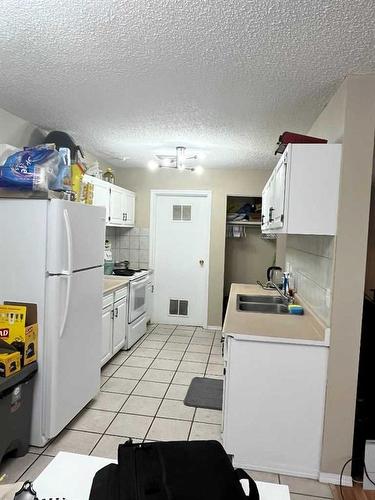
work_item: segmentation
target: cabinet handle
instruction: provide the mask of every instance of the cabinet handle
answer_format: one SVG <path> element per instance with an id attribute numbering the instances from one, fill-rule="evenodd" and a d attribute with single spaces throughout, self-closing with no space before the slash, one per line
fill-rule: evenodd
<path id="1" fill-rule="evenodd" d="M 119 317 L 118 316 L 118 307 L 116 307 L 115 310 L 115 318 Z"/>
<path id="2" fill-rule="evenodd" d="M 270 207 L 269 210 L 269 222 L 273 222 L 274 220 L 272 216 L 272 213 L 275 209 L 272 207 Z"/>
<path id="3" fill-rule="evenodd" d="M 154 285 L 152 285 L 151 287 L 151 291 L 153 294 L 154 290 Z"/>
<path id="4" fill-rule="evenodd" d="M 127 213 L 123 213 L 123 221 L 127 221 Z"/>
<path id="5" fill-rule="evenodd" d="M 113 321 L 114 317 L 114 310 L 112 310 L 111 313 L 111 318 Z"/>
<path id="6" fill-rule="evenodd" d="M 261 217 L 261 224 L 263 225 L 264 224 L 264 220 L 265 216 L 263 214 Z"/>

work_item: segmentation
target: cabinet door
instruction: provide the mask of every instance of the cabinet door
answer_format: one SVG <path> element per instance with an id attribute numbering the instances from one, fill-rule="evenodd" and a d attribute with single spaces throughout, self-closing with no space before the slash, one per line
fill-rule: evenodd
<path id="1" fill-rule="evenodd" d="M 270 179 L 263 190 L 262 195 L 262 208 L 261 225 L 261 229 L 264 230 L 268 229 L 269 223 L 269 211 L 270 205 L 271 183 L 271 179 Z"/>
<path id="2" fill-rule="evenodd" d="M 120 225 L 124 225 L 124 190 L 116 186 L 111 186 L 110 193 L 110 224 L 119 226 Z"/>
<path id="3" fill-rule="evenodd" d="M 117 352 L 123 347 L 125 343 L 125 339 L 128 323 L 127 317 L 128 317 L 127 311 L 128 301 L 127 297 L 124 298 L 116 302 L 114 306 L 114 312 L 113 335 L 113 355 Z"/>
<path id="4" fill-rule="evenodd" d="M 112 305 L 111 305 L 103 309 L 102 318 L 102 341 L 101 362 L 101 366 L 108 362 L 112 355 L 112 342 L 113 312 Z"/>
<path id="5" fill-rule="evenodd" d="M 88 175 L 84 176 L 84 181 L 93 185 L 93 205 L 97 206 L 101 206 L 105 207 L 106 211 L 106 225 L 109 221 L 110 211 L 110 184 L 100 179 L 97 179 Z"/>
<path id="6" fill-rule="evenodd" d="M 269 209 L 270 215 L 270 221 L 269 228 L 271 229 L 282 228 L 284 224 L 285 190 L 286 186 L 286 177 L 287 159 L 285 154 L 280 160 L 274 171 L 272 178 L 272 196 L 270 205 Z"/>
<path id="7" fill-rule="evenodd" d="M 134 226 L 135 220 L 135 194 L 130 192 L 125 192 L 124 201 L 124 206 L 125 224 L 128 226 Z"/>

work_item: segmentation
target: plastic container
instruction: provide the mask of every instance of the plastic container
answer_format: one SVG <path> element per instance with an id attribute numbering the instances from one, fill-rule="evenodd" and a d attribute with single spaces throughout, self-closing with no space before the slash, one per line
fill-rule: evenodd
<path id="1" fill-rule="evenodd" d="M 30 435 L 33 394 L 34 381 L 37 370 L 37 361 L 26 366 L 14 375 L 6 378 L 0 378 L 0 462 L 6 454 L 13 457 L 20 457 L 25 455 L 28 451 L 30 443 Z"/>

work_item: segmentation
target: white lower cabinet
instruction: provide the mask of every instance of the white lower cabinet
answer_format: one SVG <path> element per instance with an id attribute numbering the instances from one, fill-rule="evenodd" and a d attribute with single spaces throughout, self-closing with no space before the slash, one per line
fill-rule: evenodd
<path id="1" fill-rule="evenodd" d="M 226 335 L 224 357 L 225 373 L 223 411 L 223 443 L 227 453 L 233 455 L 233 462 L 236 467 L 313 478 L 319 478 L 327 371 L 328 347 L 317 345 L 308 345 L 265 341 L 243 340 Z"/>
<path id="2" fill-rule="evenodd" d="M 125 337 L 127 325 L 127 313 L 128 301 L 127 297 L 122 298 L 114 304 L 114 310 L 113 317 L 114 315 L 113 326 L 113 354 L 117 353 L 125 344 Z"/>
<path id="3" fill-rule="evenodd" d="M 113 314 L 112 305 L 103 309 L 102 316 L 102 342 L 101 363 L 101 367 L 110 360 L 112 356 L 112 337 L 113 321 L 112 316 Z"/>
<path id="4" fill-rule="evenodd" d="M 105 364 L 124 346 L 128 330 L 128 303 L 127 286 L 113 293 L 110 293 L 104 296 L 103 301 L 102 326 L 102 343 L 101 366 Z"/>

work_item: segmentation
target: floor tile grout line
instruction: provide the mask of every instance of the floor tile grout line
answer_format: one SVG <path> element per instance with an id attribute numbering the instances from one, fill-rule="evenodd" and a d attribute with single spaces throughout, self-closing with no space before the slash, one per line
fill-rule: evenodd
<path id="1" fill-rule="evenodd" d="M 165 399 L 166 394 L 167 394 L 170 387 L 177 372 L 179 365 L 180 367 L 181 359 L 177 365 L 175 372 L 170 383 L 169 383 L 167 388 L 162 399 L 161 403 L 159 407 L 159 409 Z M 156 418 L 160 418 L 161 417 L 157 417 L 157 413 L 156 413 L 150 426 L 145 436 L 144 440 L 147 438 L 153 424 Z M 182 354 L 185 354 L 191 342 L 191 338 L 185 349 Z M 173 332 L 176 330 L 177 326 L 176 326 L 171 335 L 172 337 Z M 193 336 L 196 330 L 196 328 L 195 327 L 193 334 Z M 191 422 L 190 428 L 191 429 L 192 424 L 192 420 Z M 190 431 L 190 429 L 189 431 L 188 435 L 189 437 Z"/>
<path id="2" fill-rule="evenodd" d="M 115 414 L 103 432 L 99 433 L 94 431 L 77 429 L 65 427 L 62 431 L 82 432 L 99 436 L 98 440 L 92 447 L 89 453 L 90 456 L 94 450 L 102 440 L 104 436 L 109 435 L 122 438 L 128 437 L 114 434 L 107 434 L 108 429 L 119 414 L 137 415 L 142 416 L 142 415 L 123 412 L 122 409 L 130 397 L 133 393 L 145 374 L 150 368 L 150 366 L 160 354 L 161 350 L 166 348 L 166 344 L 171 338 L 174 332 L 178 329 L 178 325 L 175 325 L 174 328 L 169 335 L 165 335 L 166 339 L 165 341 L 154 341 L 162 344 L 162 347 L 155 349 L 159 352 L 151 358 L 151 362 L 149 366 L 145 368 L 145 372 L 141 379 L 138 380 L 137 383 L 129 394 L 119 393 L 102 390 L 102 386 L 113 377 L 114 378 L 125 378 L 123 377 L 116 377 L 114 376 L 120 367 L 122 367 L 131 356 L 136 355 L 137 350 L 157 328 L 159 324 L 155 324 L 154 328 L 148 331 L 147 332 L 144 339 L 137 345 L 135 349 L 131 349 L 131 352 L 125 351 L 119 351 L 127 354 L 125 358 L 120 365 L 115 364 L 110 361 L 106 364 L 112 364 L 118 368 L 110 375 L 102 375 L 108 379 L 101 385 L 99 392 L 105 392 L 111 394 L 118 394 L 126 397 L 126 398 L 123 404 L 119 409 L 115 411 L 107 409 L 95 408 L 87 406 L 83 409 L 91 409 Z M 205 368 L 204 376 L 207 375 L 208 364 L 210 364 L 209 360 L 212 353 L 212 349 L 215 344 L 215 333 L 213 336 L 210 344 L 205 343 L 199 344 L 192 342 L 199 327 L 195 327 L 193 331 L 189 330 L 193 334 L 186 336 L 181 335 L 181 338 L 185 338 L 188 341 L 184 350 L 175 352 L 182 352 L 181 357 L 178 361 L 177 368 L 174 370 L 167 370 L 174 372 L 171 381 L 167 383 L 161 382 L 168 386 L 164 395 L 160 400 L 160 403 L 153 418 L 149 428 L 146 433 L 144 438 L 132 438 L 145 441 L 155 418 L 170 420 L 174 420 L 186 422 L 190 422 L 190 427 L 188 435 L 188 439 L 190 439 L 191 430 L 196 417 L 197 408 L 194 408 L 194 413 L 191 420 L 189 419 L 182 419 L 174 417 L 169 417 L 157 416 L 158 411 L 165 400 L 182 401 L 177 399 L 167 398 L 166 395 L 171 385 L 178 385 L 182 387 L 189 387 L 189 385 L 179 384 L 177 383 L 173 384 L 173 378 L 179 370 L 180 365 L 183 361 L 194 362 L 189 360 L 184 359 L 188 349 L 192 344 L 201 345 L 210 345 L 210 350 L 208 354 L 208 358 L 206 362 L 196 361 L 195 362 L 206 365 Z M 35 463 L 41 456 L 54 457 L 54 455 L 48 455 L 48 448 L 58 436 L 56 438 L 52 439 L 44 451 L 39 452 L 30 452 L 30 454 L 35 455 L 35 459 L 22 473 L 19 477 L 22 477 Z M 155 396 L 139 396 L 142 397 L 160 399 Z M 184 372 L 181 369 L 181 372 L 195 375 L 194 372 Z M 186 342 L 176 342 L 179 344 L 183 344 Z M 149 417 L 151 415 L 145 415 L 144 416 Z M 155 370 L 159 370 L 158 368 L 154 368 Z M 198 376 L 201 374 L 195 374 Z M 134 379 L 126 379 L 130 380 Z"/>
<path id="3" fill-rule="evenodd" d="M 110 412 L 115 414 L 106 428 L 103 433 L 97 433 L 100 437 L 99 439 L 90 452 L 90 455 L 92 452 L 100 442 L 105 435 L 111 435 L 106 433 L 112 424 L 116 417 L 120 414 L 139 415 L 135 414 L 128 413 L 121 411 L 131 395 L 135 395 L 134 393 L 139 383 L 139 382 L 144 379 L 140 378 L 130 393 L 131 394 L 115 393 L 111 392 L 100 389 L 100 392 L 107 392 L 113 394 L 121 394 L 126 396 L 126 398 L 123 405 L 116 411 L 94 408 L 90 408 L 99 411 Z M 167 370 L 169 371 L 174 371 L 171 381 L 164 384 L 168 386 L 167 387 L 163 397 L 162 397 L 155 414 L 152 418 L 152 420 L 143 440 L 146 440 L 148 434 L 154 421 L 161 406 L 166 399 L 166 395 L 169 389 L 173 382 L 173 379 L 177 372 L 183 360 L 183 358 L 186 353 L 197 330 L 197 327 L 196 327 L 185 348 L 182 352 L 182 356 L 180 360 L 175 360 L 179 362 L 175 370 Z M 131 356 L 136 355 L 137 350 L 144 342 L 151 333 L 150 331 L 145 337 L 139 344 L 124 360 L 121 365 L 114 365 L 118 367 L 113 374 L 109 376 L 107 381 L 113 378 L 119 378 L 114 376 L 117 371 Z M 189 438 L 191 433 L 192 427 L 195 417 L 196 411 L 195 407 L 194 414 L 191 420 L 180 419 L 173 417 L 157 417 L 163 419 L 168 419 L 180 421 L 190 422 L 190 427 L 188 437 Z M 153 358 L 149 366 L 145 370 L 145 374 L 158 356 L 160 352 L 164 347 L 158 349 L 154 349 L 160 351 Z M 164 346 L 171 337 L 176 330 L 178 326 L 175 326 L 165 342 L 160 342 Z M 211 355 L 213 343 L 214 345 L 215 336 L 214 335 L 211 342 L 209 356 Z M 209 357 L 206 363 L 205 373 L 209 363 Z M 142 397 L 153 397 L 151 396 L 139 396 Z M 73 430 L 80 431 L 78 429 L 69 429 Z M 153 331 L 158 327 L 156 325 Z M 91 431 L 85 431 L 89 433 L 93 431 Z M 121 437 L 127 437 L 125 436 L 118 436 Z M 191 373 L 190 371 L 185 373 Z M 129 380 L 134 380 L 132 379 L 126 379 Z M 183 385 L 181 384 L 175 384 L 178 385 Z M 160 398 L 154 397 L 156 399 Z"/>
<path id="4" fill-rule="evenodd" d="M 32 463 L 28 465 L 24 471 L 18 476 L 17 481 L 19 481 L 22 476 L 33 466 L 40 457 L 42 455 L 36 455 L 36 459 L 32 461 Z"/>
<path id="5" fill-rule="evenodd" d="M 165 396 L 169 389 L 169 384 L 162 398 L 155 414 L 148 428 L 142 441 L 143 442 L 145 441 L 147 437 L 156 418 L 156 416 L 165 398 Z M 175 330 L 176 330 L 177 326 L 176 324 L 176 326 L 169 337 L 168 336 L 168 340 L 172 335 Z M 154 360 L 155 360 L 157 356 L 155 356 Z M 173 374 L 172 381 L 174 376 Z M 150 364 L 152 365 L 152 364 L 154 361 Z"/>

